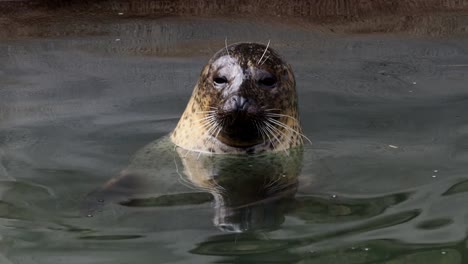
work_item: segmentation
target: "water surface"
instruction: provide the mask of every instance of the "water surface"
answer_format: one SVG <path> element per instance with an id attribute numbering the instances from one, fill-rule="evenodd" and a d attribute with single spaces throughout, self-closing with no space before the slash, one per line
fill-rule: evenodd
<path id="1" fill-rule="evenodd" d="M 414 29 L 368 34 L 368 25 L 356 23 L 323 27 L 310 27 L 295 23 L 274 24 L 250 19 L 166 18 L 153 19 L 128 17 L 101 21 L 77 20 L 73 23 L 57 24 L 44 36 L 29 33 L 41 32 L 40 26 L 15 33 L 0 41 L 0 261 L 7 263 L 188 263 L 467 263 L 466 234 L 468 230 L 467 208 L 468 110 L 468 20 L 464 15 L 450 16 L 450 23 L 432 27 L 431 21 L 447 21 L 447 15 L 440 14 L 422 18 Z M 210 196 L 181 196 L 175 201 L 136 206 L 114 203 L 90 217 L 83 213 L 83 203 L 89 194 L 128 166 L 129 158 L 145 145 L 166 135 L 173 129 L 186 104 L 201 69 L 213 52 L 223 47 L 226 36 L 229 42 L 250 41 L 265 43 L 269 40 L 293 67 L 297 78 L 301 116 L 305 133 L 314 143 L 305 147 L 302 170 L 298 178 L 298 189 L 293 199 L 282 205 L 273 228 L 229 233 L 216 227 L 214 203 Z M 175 172 L 175 168 L 168 165 L 167 171 Z"/>

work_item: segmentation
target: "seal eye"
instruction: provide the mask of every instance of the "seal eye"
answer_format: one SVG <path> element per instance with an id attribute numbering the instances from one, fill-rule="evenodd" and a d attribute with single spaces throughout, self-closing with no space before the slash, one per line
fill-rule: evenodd
<path id="1" fill-rule="evenodd" d="M 264 78 L 263 78 L 258 81 L 261 86 L 266 86 L 264 87 L 272 88 L 276 85 L 277 81 L 276 78 L 272 77 L 266 77 Z"/>
<path id="2" fill-rule="evenodd" d="M 213 80 L 214 84 L 217 85 L 222 85 L 227 84 L 228 81 L 226 77 L 214 77 Z"/>

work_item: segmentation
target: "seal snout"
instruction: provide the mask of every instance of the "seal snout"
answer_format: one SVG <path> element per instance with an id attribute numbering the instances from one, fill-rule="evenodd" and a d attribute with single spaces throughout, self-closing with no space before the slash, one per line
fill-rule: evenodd
<path id="1" fill-rule="evenodd" d="M 254 145 L 259 143 L 262 139 L 261 135 L 258 129 L 257 121 L 262 119 L 262 114 L 256 102 L 253 98 L 245 97 L 238 94 L 234 94 L 229 96 L 220 107 L 217 113 L 217 119 L 222 128 L 218 136 L 219 139 L 226 144 L 237 147 L 245 147 Z"/>
<path id="2" fill-rule="evenodd" d="M 229 97 L 223 106 L 223 111 L 226 112 L 252 112 L 256 109 L 255 108 L 253 104 L 253 100 L 237 95 Z"/>

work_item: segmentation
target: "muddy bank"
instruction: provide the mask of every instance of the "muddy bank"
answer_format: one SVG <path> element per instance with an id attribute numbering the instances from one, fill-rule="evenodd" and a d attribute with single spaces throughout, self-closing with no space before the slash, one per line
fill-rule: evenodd
<path id="1" fill-rule="evenodd" d="M 388 3 L 390 1 L 360 1 L 356 0 L 326 1 L 295 1 L 280 5 L 278 0 L 268 4 L 261 0 L 251 4 L 246 1 L 206 1 L 202 3 L 198 1 L 99 1 L 91 3 L 91 1 L 19 1 L 0 2 L 0 39 L 102 35 L 111 34 L 108 25 L 116 22 L 125 22 L 143 19 L 151 20 L 169 17 L 200 17 L 208 19 L 221 19 L 234 21 L 245 20 L 310 29 L 335 33 L 356 34 L 389 33 L 401 33 L 422 36 L 435 36 L 464 35 L 468 33 L 468 0 L 460 1 L 439 0 L 425 1 L 411 1 Z M 136 31 L 145 29 L 137 28 Z"/>

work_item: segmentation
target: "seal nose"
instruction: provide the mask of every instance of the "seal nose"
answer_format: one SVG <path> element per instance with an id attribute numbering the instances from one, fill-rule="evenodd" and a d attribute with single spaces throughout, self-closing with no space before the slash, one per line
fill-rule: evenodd
<path id="1" fill-rule="evenodd" d="M 248 99 L 241 96 L 235 95 L 228 99 L 225 106 L 225 110 L 232 111 L 246 111 L 248 107 L 249 103 L 249 101 Z"/>
<path id="2" fill-rule="evenodd" d="M 248 104 L 248 99 L 245 98 L 241 96 L 234 96 L 233 99 L 235 102 L 235 108 L 236 110 L 241 111 L 246 110 L 247 102 Z"/>

